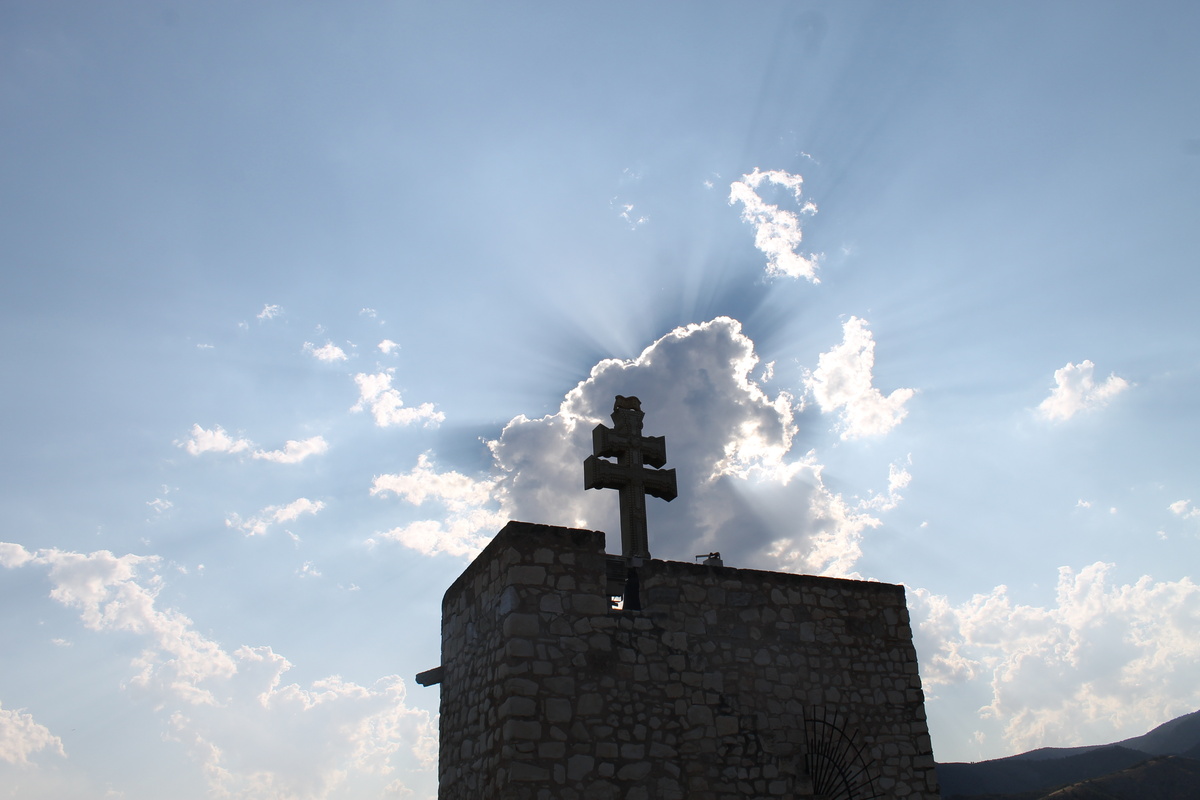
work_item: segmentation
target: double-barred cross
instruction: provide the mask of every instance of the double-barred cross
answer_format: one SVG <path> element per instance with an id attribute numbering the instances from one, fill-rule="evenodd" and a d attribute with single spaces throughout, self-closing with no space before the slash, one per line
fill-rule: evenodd
<path id="1" fill-rule="evenodd" d="M 642 436 L 643 416 L 638 398 L 618 396 L 612 413 L 613 429 L 600 424 L 593 431 L 593 454 L 584 461 L 584 489 L 617 489 L 620 497 L 622 556 L 649 559 L 645 494 L 671 501 L 678 495 L 675 471 L 658 469 L 666 463 L 665 438 Z M 616 464 L 604 459 L 617 458 Z"/>

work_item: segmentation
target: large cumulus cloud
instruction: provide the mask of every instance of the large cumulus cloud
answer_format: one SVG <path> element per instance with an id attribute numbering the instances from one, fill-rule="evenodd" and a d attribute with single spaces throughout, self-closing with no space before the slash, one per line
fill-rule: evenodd
<path id="1" fill-rule="evenodd" d="M 733 318 L 720 317 L 708 322 L 678 327 L 647 347 L 637 358 L 602 360 L 563 400 L 555 413 L 536 419 L 515 417 L 490 444 L 494 473 L 478 482 L 486 487 L 499 517 L 605 530 L 610 533 L 610 552 L 619 546 L 618 500 L 612 491 L 583 491 L 582 462 L 591 452 L 591 430 L 599 423 L 611 425 L 610 415 L 616 394 L 641 398 L 647 435 L 666 436 L 668 466 L 678 469 L 679 497 L 672 505 L 649 499 L 650 549 L 656 557 L 684 560 L 715 549 L 739 566 L 796 570 L 829 574 L 850 574 L 860 553 L 859 544 L 864 529 L 880 524 L 863 506 L 852 504 L 826 486 L 815 452 L 796 452 L 799 401 L 785 391 L 769 397 L 751 376 L 759 361 L 752 342 Z M 446 526 L 439 527 L 437 551 L 476 552 L 483 532 L 458 523 L 459 538 L 450 537 Z M 377 477 L 376 487 L 392 485 L 405 476 Z M 470 494 L 456 477 L 456 499 Z M 465 520 L 460 501 L 450 512 Z M 405 544 L 430 551 L 413 543 L 421 539 L 411 534 Z M 493 522 L 497 517 L 480 514 L 480 522 Z"/>

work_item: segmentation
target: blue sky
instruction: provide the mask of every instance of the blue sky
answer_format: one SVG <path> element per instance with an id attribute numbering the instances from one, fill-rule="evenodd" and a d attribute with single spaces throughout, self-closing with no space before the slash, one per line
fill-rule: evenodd
<path id="1" fill-rule="evenodd" d="M 25 3 L 0 9 L 0 184 L 6 389 L 0 398 L 6 468 L 0 486 L 0 781 L 18 797 L 434 797 L 437 693 L 411 680 L 438 662 L 440 594 L 507 518 L 618 531 L 614 493 L 582 491 L 582 460 L 616 393 L 642 397 L 648 434 L 666 434 L 680 498 L 650 502 L 650 551 L 671 560 L 720 549 L 731 566 L 804 571 L 906 584 L 938 760 L 979 760 L 1037 747 L 1118 740 L 1200 707 L 1200 504 L 1196 236 L 1200 213 L 1197 11 L 1170 3 L 543 4 Z"/>

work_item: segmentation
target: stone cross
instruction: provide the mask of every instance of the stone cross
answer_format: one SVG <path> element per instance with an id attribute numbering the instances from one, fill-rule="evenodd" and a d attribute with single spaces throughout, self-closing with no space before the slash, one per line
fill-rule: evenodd
<path id="1" fill-rule="evenodd" d="M 666 463 L 665 438 L 641 436 L 644 416 L 638 398 L 617 395 L 612 414 L 613 429 L 600 424 L 593 431 L 593 454 L 584 461 L 584 489 L 618 489 L 620 500 L 622 555 L 626 557 L 649 559 L 645 494 L 669 501 L 677 496 L 676 470 L 657 470 Z M 604 459 L 617 458 L 616 464 Z"/>

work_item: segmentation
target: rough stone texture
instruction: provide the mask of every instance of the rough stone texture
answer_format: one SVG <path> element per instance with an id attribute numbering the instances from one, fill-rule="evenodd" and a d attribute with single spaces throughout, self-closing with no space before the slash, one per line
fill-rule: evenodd
<path id="1" fill-rule="evenodd" d="M 514 522 L 508 524 L 450 588 L 444 597 L 439 776 L 441 800 L 492 798 L 542 800 L 732 800 L 809 797 L 937 799 L 937 781 L 903 586 L 653 560 L 638 567 L 643 608 L 639 611 L 613 611 L 607 595 L 604 533 Z"/>

